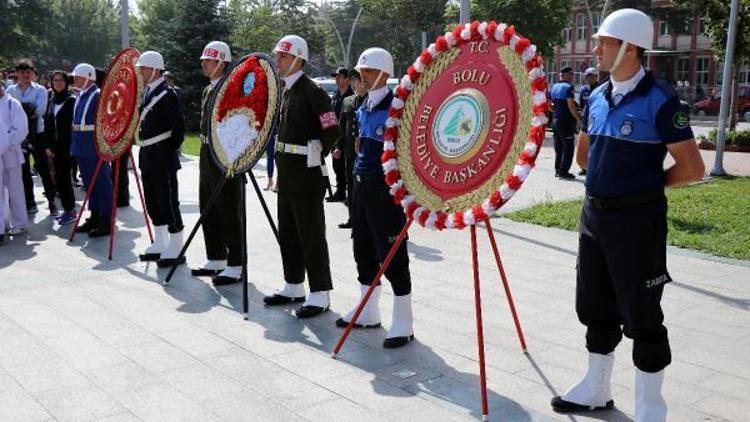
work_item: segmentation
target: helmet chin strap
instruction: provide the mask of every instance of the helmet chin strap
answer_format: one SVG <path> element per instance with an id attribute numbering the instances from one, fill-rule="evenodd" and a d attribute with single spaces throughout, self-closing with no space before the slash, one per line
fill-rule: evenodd
<path id="1" fill-rule="evenodd" d="M 384 74 L 385 73 L 381 70 L 373 83 L 369 91 L 370 92 L 376 89 L 378 89 L 374 87 L 376 87 L 380 81 L 381 78 Z"/>
<path id="2" fill-rule="evenodd" d="M 294 56 L 294 58 L 290 65 L 288 69 L 282 77 L 283 78 L 285 78 L 289 76 L 292 71 L 292 70 L 298 61 L 299 60 L 299 56 Z"/>
<path id="3" fill-rule="evenodd" d="M 621 63 L 622 60 L 629 45 L 629 43 L 625 41 L 622 41 L 620 48 L 613 64 L 608 71 L 611 74 L 615 72 Z"/>

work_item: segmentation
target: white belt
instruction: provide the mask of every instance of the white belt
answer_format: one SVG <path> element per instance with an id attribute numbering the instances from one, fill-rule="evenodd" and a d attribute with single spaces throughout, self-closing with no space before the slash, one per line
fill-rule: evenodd
<path id="1" fill-rule="evenodd" d="M 73 131 L 86 132 L 94 131 L 95 129 L 95 125 L 91 124 L 92 125 L 75 125 L 75 123 L 72 127 Z"/>
<path id="2" fill-rule="evenodd" d="M 142 147 L 153 145 L 171 137 L 172 136 L 172 132 L 171 130 L 161 134 L 144 140 L 140 140 L 139 145 Z"/>
<path id="3" fill-rule="evenodd" d="M 308 147 L 300 145 L 280 142 L 276 141 L 276 151 L 281 152 L 300 155 L 308 155 Z"/>

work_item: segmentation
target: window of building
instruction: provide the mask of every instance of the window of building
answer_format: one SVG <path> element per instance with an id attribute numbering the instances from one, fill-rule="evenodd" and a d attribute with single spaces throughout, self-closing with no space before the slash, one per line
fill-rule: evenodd
<path id="1" fill-rule="evenodd" d="M 663 36 L 670 35 L 670 28 L 668 22 L 664 21 L 660 21 L 659 32 L 660 35 Z"/>
<path id="2" fill-rule="evenodd" d="M 586 39 L 586 18 L 584 14 L 578 14 L 577 17 L 577 35 L 576 39 L 577 41 L 581 41 Z"/>
<path id="3" fill-rule="evenodd" d="M 699 34 L 706 34 L 706 19 L 704 18 L 700 18 L 699 21 L 699 30 L 698 28 Z"/>
<path id="4" fill-rule="evenodd" d="M 701 57 L 696 59 L 695 65 L 696 69 L 695 76 L 696 77 L 694 85 L 698 85 L 707 86 L 709 82 L 709 57 Z"/>
<path id="5" fill-rule="evenodd" d="M 724 65 L 723 61 L 717 61 L 716 63 L 715 78 L 715 85 L 722 85 L 723 83 L 723 77 Z"/>
<path id="6" fill-rule="evenodd" d="M 557 71 L 556 70 L 555 61 L 553 60 L 549 60 L 546 69 L 548 85 L 549 84 L 556 82 L 556 75 Z"/>
<path id="7" fill-rule="evenodd" d="M 562 30 L 562 37 L 564 42 L 566 42 L 566 43 L 571 41 L 571 28 L 569 27 L 567 27 Z"/>
<path id="8" fill-rule="evenodd" d="M 689 17 L 687 18 L 686 18 L 682 21 L 679 29 L 680 29 L 679 33 L 682 34 L 691 34 L 692 30 L 693 18 Z"/>
<path id="9" fill-rule="evenodd" d="M 676 62 L 676 81 L 690 81 L 690 58 L 687 57 L 683 58 L 678 58 Z"/>
<path id="10" fill-rule="evenodd" d="M 592 33 L 596 33 L 598 30 L 601 24 L 601 14 L 599 13 L 593 13 L 592 16 L 593 25 L 592 26 Z"/>
<path id="11" fill-rule="evenodd" d="M 738 73 L 738 80 L 740 84 L 746 84 L 750 83 L 750 60 L 744 60 L 740 66 Z"/>

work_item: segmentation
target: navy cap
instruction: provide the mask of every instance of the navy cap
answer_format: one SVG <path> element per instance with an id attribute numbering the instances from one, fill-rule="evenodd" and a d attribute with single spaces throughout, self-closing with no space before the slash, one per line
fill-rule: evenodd
<path id="1" fill-rule="evenodd" d="M 347 68 L 343 67 L 339 67 L 336 71 L 331 74 L 332 78 L 333 77 L 340 75 L 347 77 L 349 76 L 349 71 Z"/>
<path id="2" fill-rule="evenodd" d="M 572 67 L 568 66 L 564 66 L 566 67 L 562 67 L 560 71 L 561 74 L 571 73 L 573 71 Z"/>

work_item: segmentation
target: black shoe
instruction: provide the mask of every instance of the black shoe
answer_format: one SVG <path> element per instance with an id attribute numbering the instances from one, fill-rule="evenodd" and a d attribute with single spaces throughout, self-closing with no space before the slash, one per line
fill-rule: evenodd
<path id="1" fill-rule="evenodd" d="M 181 265 L 186 263 L 186 259 L 185 256 L 183 256 L 178 259 L 179 258 L 167 258 L 159 259 L 157 262 L 157 267 L 160 268 L 170 268 L 174 266 L 175 265 Z"/>
<path id="2" fill-rule="evenodd" d="M 551 405 L 554 411 L 560 413 L 576 413 L 596 411 L 606 410 L 610 410 L 614 408 L 614 404 L 613 400 L 609 400 L 604 406 L 591 406 L 583 405 L 567 401 L 560 396 L 556 396 L 551 399 Z"/>
<path id="3" fill-rule="evenodd" d="M 390 338 L 386 338 L 383 343 L 383 348 L 396 348 L 401 347 L 405 345 L 414 339 L 414 335 L 413 334 L 409 336 L 394 337 Z"/>
<path id="4" fill-rule="evenodd" d="M 100 237 L 109 236 L 111 232 L 111 226 L 108 220 L 105 222 L 100 224 L 95 228 L 88 232 L 88 236 L 91 238 L 95 238 Z"/>
<path id="5" fill-rule="evenodd" d="M 305 301 L 305 297 L 295 297 L 297 298 L 289 297 L 276 294 L 270 296 L 266 296 L 263 300 L 265 305 L 270 306 L 284 305 L 287 304 L 303 302 Z"/>
<path id="6" fill-rule="evenodd" d="M 302 319 L 311 318 L 319 315 L 327 311 L 328 311 L 329 307 L 307 306 L 303 306 L 297 310 L 295 314 L 298 319 Z"/>
<path id="7" fill-rule="evenodd" d="M 146 253 L 144 254 L 140 254 L 139 256 L 139 260 L 143 262 L 158 261 L 160 258 L 161 254 L 159 253 Z"/>
<path id="8" fill-rule="evenodd" d="M 215 286 L 222 286 L 229 285 L 237 283 L 238 283 L 242 280 L 239 278 L 234 278 L 226 276 L 216 275 L 218 276 L 212 277 L 212 284 Z"/>
<path id="9" fill-rule="evenodd" d="M 585 169 L 581 169 L 583 170 L 579 171 L 578 175 L 579 175 L 583 176 L 587 174 L 587 170 Z"/>
<path id="10" fill-rule="evenodd" d="M 49 202 L 49 208 L 50 216 L 57 217 L 59 214 L 58 208 L 54 202 Z"/>
<path id="11" fill-rule="evenodd" d="M 377 328 L 381 327 L 381 323 L 379 323 L 368 325 L 364 325 L 356 323 L 355 323 L 353 327 L 354 328 L 362 328 L 364 329 Z M 335 321 L 335 325 L 340 328 L 345 328 L 350 324 L 342 318 L 340 318 Z"/>
<path id="12" fill-rule="evenodd" d="M 344 202 L 346 199 L 346 194 L 342 192 L 336 192 L 333 196 L 327 197 L 326 200 L 328 202 Z"/>
<path id="13" fill-rule="evenodd" d="M 347 221 L 347 222 L 339 224 L 338 227 L 341 229 L 351 229 L 353 226 L 351 221 Z"/>
<path id="14" fill-rule="evenodd" d="M 36 214 L 38 211 L 38 207 L 35 205 L 34 205 L 30 207 L 27 207 L 27 214 L 29 215 Z"/>
<path id="15" fill-rule="evenodd" d="M 191 275 L 194 276 L 216 276 L 224 270 L 215 270 L 203 268 L 199 268 L 197 269 L 191 269 Z"/>
<path id="16" fill-rule="evenodd" d="M 75 232 L 78 233 L 87 233 L 93 230 L 97 227 L 98 223 L 95 218 L 91 217 L 87 219 L 86 219 L 84 223 L 75 228 Z"/>
<path id="17" fill-rule="evenodd" d="M 575 180 L 576 178 L 574 175 L 568 172 L 569 173 L 562 173 L 557 177 L 564 180 Z"/>
<path id="18" fill-rule="evenodd" d="M 124 201 L 120 202 L 118 201 L 116 205 L 118 209 L 119 208 L 129 207 L 129 201 Z"/>
<path id="19" fill-rule="evenodd" d="M 4 234 L 0 234 L 0 245 L 3 245 L 4 244 L 4 240 L 5 236 Z"/>

